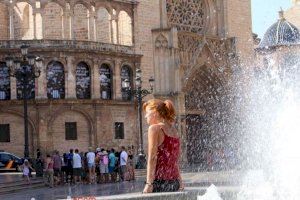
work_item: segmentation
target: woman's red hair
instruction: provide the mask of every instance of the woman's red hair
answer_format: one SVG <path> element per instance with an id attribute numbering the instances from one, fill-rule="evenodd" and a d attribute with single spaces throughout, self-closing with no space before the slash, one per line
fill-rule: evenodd
<path id="1" fill-rule="evenodd" d="M 173 103 L 171 102 L 173 101 L 167 100 L 163 101 L 159 99 L 152 99 L 150 100 L 149 100 L 143 104 L 143 109 L 145 112 L 146 108 L 149 108 L 151 110 L 153 110 L 159 113 L 160 117 L 168 121 L 173 122 L 175 121 L 175 117 L 176 115 Z"/>

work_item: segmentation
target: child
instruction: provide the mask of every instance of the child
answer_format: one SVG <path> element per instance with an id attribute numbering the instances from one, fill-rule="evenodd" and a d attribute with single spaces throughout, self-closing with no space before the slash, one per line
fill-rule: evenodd
<path id="1" fill-rule="evenodd" d="M 27 184 L 30 184 L 30 176 L 29 178 L 30 174 L 30 170 L 33 170 L 28 160 L 26 159 L 25 159 L 22 167 L 23 169 L 23 176 L 24 178 L 27 182 Z"/>

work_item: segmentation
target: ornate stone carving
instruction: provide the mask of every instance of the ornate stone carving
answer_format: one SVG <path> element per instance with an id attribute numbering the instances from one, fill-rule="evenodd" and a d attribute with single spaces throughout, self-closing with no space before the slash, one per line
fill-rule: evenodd
<path id="1" fill-rule="evenodd" d="M 197 59 L 200 55 L 203 49 L 204 45 L 208 46 L 209 50 L 212 54 L 212 58 L 215 64 L 219 69 L 219 71 L 223 72 L 228 64 L 230 58 L 231 60 L 230 54 L 234 54 L 235 50 L 234 43 L 233 39 L 231 38 L 224 40 L 217 39 L 213 38 L 209 38 L 195 34 L 191 33 L 182 33 L 182 32 L 178 34 L 180 54 L 180 60 L 181 64 L 188 67 L 189 66 L 196 64 Z"/>
<path id="2" fill-rule="evenodd" d="M 168 46 L 168 41 L 166 37 L 164 36 L 165 35 L 159 34 L 156 39 L 155 42 L 155 47 L 158 48 L 167 48 Z"/>
<path id="3" fill-rule="evenodd" d="M 203 0 L 166 0 L 166 5 L 169 25 L 172 25 L 177 27 L 178 31 L 184 31 L 196 33 L 202 33 L 207 20 L 206 8 L 205 1 Z"/>

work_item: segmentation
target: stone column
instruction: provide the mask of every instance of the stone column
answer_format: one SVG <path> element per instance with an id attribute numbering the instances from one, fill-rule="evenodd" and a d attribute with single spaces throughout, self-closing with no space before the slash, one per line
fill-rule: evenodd
<path id="1" fill-rule="evenodd" d="M 43 10 L 41 11 L 42 25 L 42 39 L 46 39 L 45 36 L 45 26 L 44 19 L 45 15 L 44 17 L 45 13 L 45 11 Z"/>
<path id="2" fill-rule="evenodd" d="M 119 27 L 118 22 L 118 18 L 114 21 L 116 21 L 116 41 L 117 39 L 116 43 L 119 44 L 120 44 L 119 33 Z"/>
<path id="3" fill-rule="evenodd" d="M 167 15 L 166 4 L 166 0 L 160 0 L 160 28 L 167 28 Z"/>
<path id="4" fill-rule="evenodd" d="M 36 23 L 36 9 L 34 9 L 32 14 L 33 16 L 33 30 L 34 28 L 33 32 L 34 31 L 33 35 L 33 39 L 37 39 L 37 30 L 36 26 L 37 28 Z"/>
<path id="5" fill-rule="evenodd" d="M 95 11 L 90 11 L 88 18 L 89 25 L 88 23 L 89 29 L 89 40 L 92 41 L 96 41 L 96 37 L 94 36 L 96 36 L 95 32 L 96 34 L 95 25 Z"/>
<path id="6" fill-rule="evenodd" d="M 74 64 L 73 63 L 74 57 L 70 56 L 69 56 L 65 59 L 67 60 L 67 64 L 65 72 L 66 82 L 65 86 L 66 92 L 66 97 L 67 99 L 71 99 L 76 98 L 76 84 L 75 71 L 76 67 L 72 65 Z"/>
<path id="7" fill-rule="evenodd" d="M 9 24 L 10 22 L 9 26 L 10 30 L 9 29 L 10 35 L 10 39 L 13 40 L 14 40 L 14 20 L 13 22 L 14 18 L 13 17 L 14 11 L 12 6 L 10 6 L 9 9 Z"/>
<path id="8" fill-rule="evenodd" d="M 74 28 L 74 13 L 70 13 L 69 17 L 70 29 L 69 27 L 70 33 L 70 38 L 68 39 L 75 40 L 75 36 L 74 31 L 75 33 Z"/>
<path id="9" fill-rule="evenodd" d="M 92 99 L 99 99 L 100 97 L 100 88 L 99 71 L 98 60 L 96 59 L 94 59 L 93 62 L 92 78 Z"/>
<path id="10" fill-rule="evenodd" d="M 40 78 L 39 76 L 36 81 L 37 81 L 38 84 L 36 85 L 38 86 L 37 90 L 37 94 L 36 98 L 39 99 L 47 99 L 47 81 L 46 72 L 47 74 L 46 66 L 43 66 L 41 70 Z"/>
<path id="11" fill-rule="evenodd" d="M 11 92 L 10 90 L 11 94 L 11 99 L 16 99 L 17 95 L 16 97 L 16 78 L 14 77 L 10 77 L 10 88 Z"/>
<path id="12" fill-rule="evenodd" d="M 115 61 L 114 71 L 113 86 L 114 86 L 113 99 L 120 100 L 122 99 L 121 86 L 121 60 L 117 59 Z"/>

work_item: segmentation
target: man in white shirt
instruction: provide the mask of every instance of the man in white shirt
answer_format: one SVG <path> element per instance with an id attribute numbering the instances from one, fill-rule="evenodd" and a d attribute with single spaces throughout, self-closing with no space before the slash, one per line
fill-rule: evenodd
<path id="1" fill-rule="evenodd" d="M 92 147 L 89 147 L 89 152 L 87 154 L 87 158 L 89 173 L 89 181 L 90 185 L 92 183 L 94 183 L 95 179 L 95 154 L 92 150 Z"/>
<path id="2" fill-rule="evenodd" d="M 121 170 L 120 171 L 120 175 L 121 181 L 124 181 L 126 171 L 126 167 L 127 163 L 128 155 L 125 150 L 125 148 L 126 147 L 122 146 L 122 151 L 120 155 L 120 166 Z"/>
<path id="3" fill-rule="evenodd" d="M 75 152 L 73 156 L 73 171 L 74 181 L 76 184 L 77 179 L 80 183 L 81 181 L 81 170 L 82 166 L 81 159 L 80 155 L 78 154 L 79 150 L 77 149 L 75 149 Z"/>

